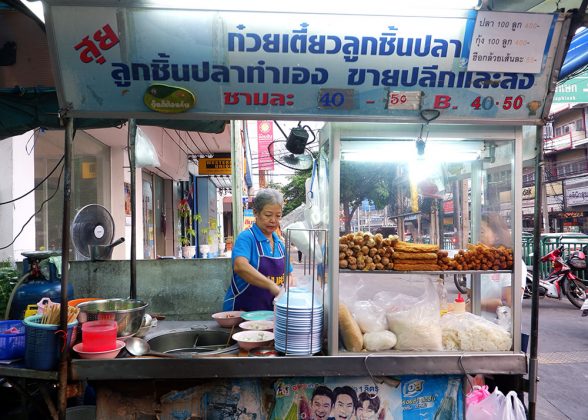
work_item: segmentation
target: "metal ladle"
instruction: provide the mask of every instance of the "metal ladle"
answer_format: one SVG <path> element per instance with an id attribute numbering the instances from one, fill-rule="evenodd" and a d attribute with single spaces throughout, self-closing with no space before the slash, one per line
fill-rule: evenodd
<path id="1" fill-rule="evenodd" d="M 151 350 L 149 345 L 147 341 L 140 338 L 135 337 L 131 337 L 126 340 L 125 347 L 128 352 L 132 355 L 138 357 L 146 355 L 151 356 L 173 358 L 183 358 L 182 356 L 175 354 L 170 354 Z"/>

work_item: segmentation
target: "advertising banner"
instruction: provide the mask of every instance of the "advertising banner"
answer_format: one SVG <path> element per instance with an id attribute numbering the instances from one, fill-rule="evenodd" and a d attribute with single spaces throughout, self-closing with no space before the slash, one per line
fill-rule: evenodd
<path id="1" fill-rule="evenodd" d="M 301 119 L 361 119 L 421 121 L 420 110 L 439 110 L 439 121 L 507 121 L 514 124 L 540 121 L 556 46 L 561 24 L 556 15 L 509 13 L 496 17 L 471 10 L 449 10 L 442 16 L 393 16 L 200 10 L 147 7 L 100 7 L 83 4 L 52 5 L 48 2 L 48 33 L 55 64 L 60 105 L 72 116 L 160 118 L 163 112 L 170 118 L 238 118 L 259 119 L 269 114 Z M 508 22 L 508 32 L 499 25 Z M 478 35 L 486 40 L 483 46 Z"/>
<path id="2" fill-rule="evenodd" d="M 273 135 L 273 121 L 261 120 L 257 122 L 258 146 L 258 170 L 268 170 L 272 171 L 274 168 L 274 161 L 270 154 L 270 150 L 268 148 L 274 140 Z"/>
<path id="3" fill-rule="evenodd" d="M 463 419 L 463 402 L 461 380 L 456 376 L 403 376 L 395 378 L 389 378 L 384 382 L 375 383 L 370 377 L 360 378 L 342 377 L 292 378 L 277 380 L 274 386 L 276 402 L 270 420 L 326 419 L 376 419 L 380 420 L 391 419 L 417 420 L 428 419 Z"/>

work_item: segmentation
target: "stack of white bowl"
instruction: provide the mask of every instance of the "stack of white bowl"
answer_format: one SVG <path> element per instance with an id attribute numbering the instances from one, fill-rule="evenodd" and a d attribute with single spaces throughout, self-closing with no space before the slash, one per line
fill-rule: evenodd
<path id="1" fill-rule="evenodd" d="M 289 355 L 308 355 L 317 353 L 321 351 L 322 342 L 321 338 L 322 334 L 323 320 L 323 306 L 319 299 L 306 289 L 296 288 L 291 288 L 276 301 L 276 310 L 274 331 L 275 335 L 275 349 L 279 352 Z"/>

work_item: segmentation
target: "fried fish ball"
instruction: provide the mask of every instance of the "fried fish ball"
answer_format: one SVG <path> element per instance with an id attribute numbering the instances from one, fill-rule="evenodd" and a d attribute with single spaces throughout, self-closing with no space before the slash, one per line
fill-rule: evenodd
<path id="1" fill-rule="evenodd" d="M 351 264 L 347 267 L 352 270 L 357 270 L 357 268 L 358 268 L 356 264 Z"/>
<path id="2" fill-rule="evenodd" d="M 373 258 L 373 262 L 376 263 L 382 262 L 381 261 L 382 257 L 378 256 L 380 255 L 375 255 Z"/>
<path id="3" fill-rule="evenodd" d="M 377 253 L 378 255 L 378 249 L 374 248 L 372 248 L 373 249 L 370 249 L 368 254 L 370 257 L 374 257 Z"/>
<path id="4" fill-rule="evenodd" d="M 357 259 L 355 257 L 351 256 L 347 258 L 349 259 L 348 260 L 350 265 L 354 265 L 357 264 Z"/>
<path id="5" fill-rule="evenodd" d="M 381 259 L 381 263 L 384 265 L 386 265 L 390 263 L 390 259 L 388 257 L 384 257 Z"/>
<path id="6" fill-rule="evenodd" d="M 375 269 L 378 270 L 384 270 L 385 267 L 384 266 L 382 263 L 376 263 L 375 265 Z"/>
<path id="7" fill-rule="evenodd" d="M 344 252 L 340 252 L 339 254 L 339 258 L 340 260 L 345 258 L 348 255 Z"/>
<path id="8" fill-rule="evenodd" d="M 343 259 L 344 260 L 339 260 L 339 267 L 343 269 L 347 268 L 349 264 L 348 265 L 348 261 Z"/>
<path id="9" fill-rule="evenodd" d="M 354 255 L 354 251 L 350 249 L 349 249 L 345 252 L 346 256 L 350 257 Z"/>

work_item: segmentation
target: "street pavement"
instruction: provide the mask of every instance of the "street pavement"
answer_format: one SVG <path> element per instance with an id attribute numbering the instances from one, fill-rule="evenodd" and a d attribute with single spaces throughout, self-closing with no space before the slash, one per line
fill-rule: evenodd
<path id="1" fill-rule="evenodd" d="M 561 301 L 554 299 L 544 298 L 539 301 L 538 366 L 538 395 L 536 409 L 536 420 L 553 420 L 566 419 L 581 420 L 588 419 L 588 410 L 586 402 L 588 398 L 588 318 L 581 317 L 581 312 L 564 297 Z M 531 320 L 531 300 L 523 300 L 522 332 L 529 333 Z"/>

